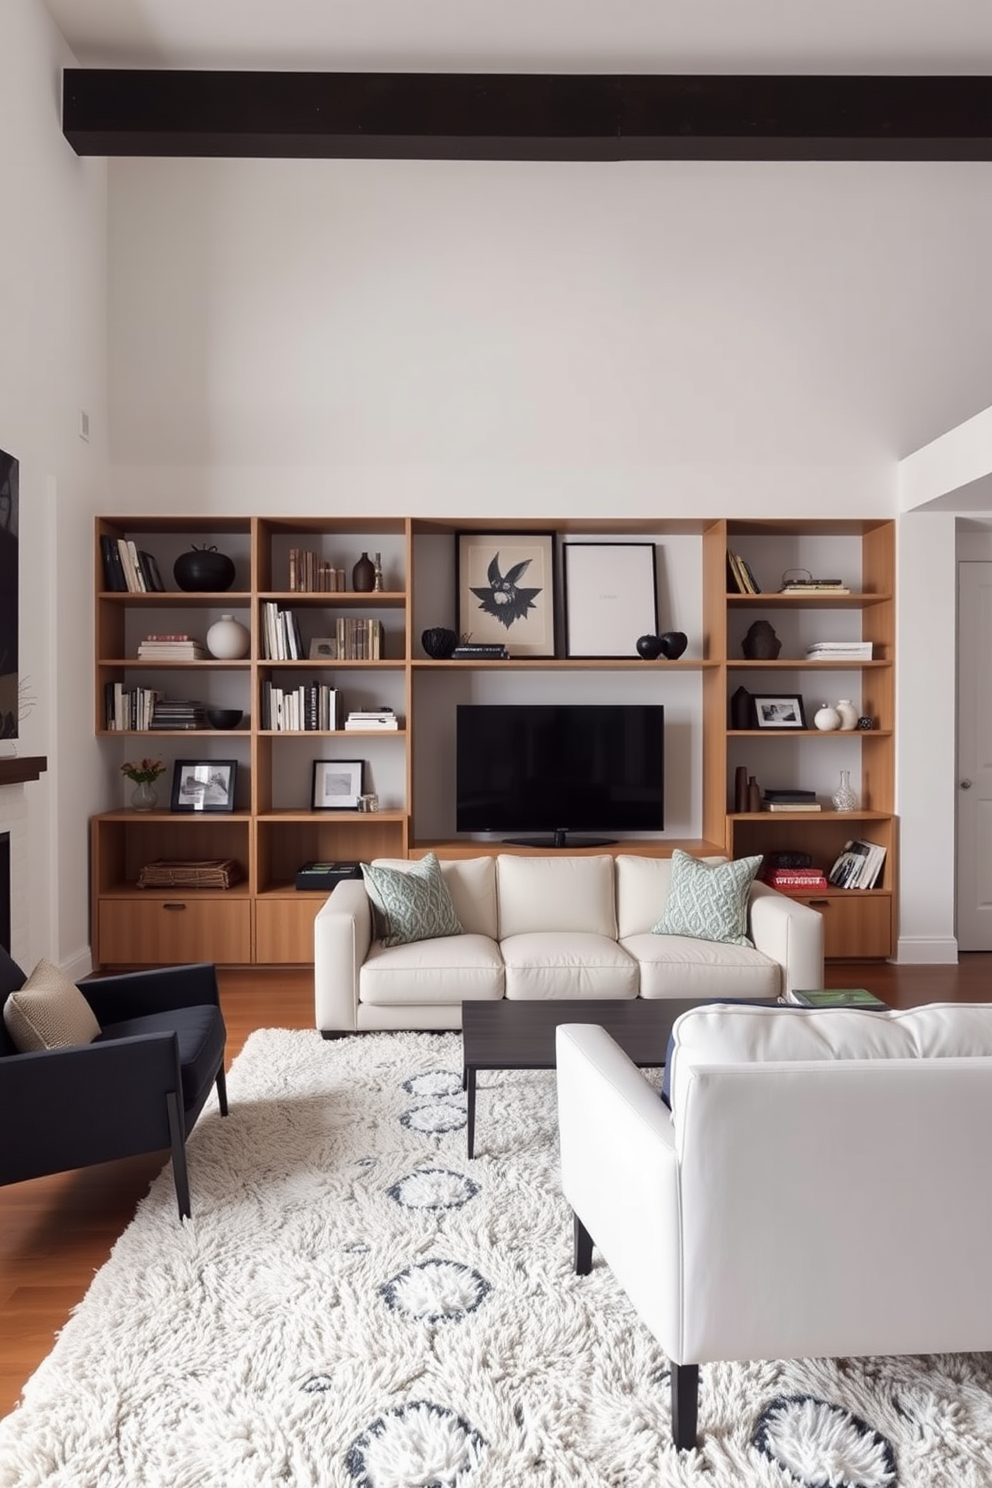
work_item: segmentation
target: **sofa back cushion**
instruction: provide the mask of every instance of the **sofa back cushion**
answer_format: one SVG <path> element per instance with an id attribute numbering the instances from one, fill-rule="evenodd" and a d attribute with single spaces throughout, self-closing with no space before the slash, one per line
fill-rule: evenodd
<path id="1" fill-rule="evenodd" d="M 616 861 L 617 914 L 619 935 L 621 939 L 634 935 L 650 933 L 661 917 L 667 903 L 672 877 L 672 859 L 617 854 Z M 712 856 L 699 860 L 708 865 L 722 864 L 728 860 L 724 857 Z"/>
<path id="2" fill-rule="evenodd" d="M 440 860 L 441 871 L 458 919 L 465 933 L 485 935 L 494 940 L 497 936 L 496 879 L 496 861 L 489 856 L 464 859 Z M 416 860 L 381 858 L 374 860 L 373 865 L 408 871 Z"/>
<path id="3" fill-rule="evenodd" d="M 499 938 L 538 932 L 589 932 L 617 939 L 613 858 L 609 855 L 582 857 L 555 855 L 527 857 L 501 853 L 497 859 Z"/>

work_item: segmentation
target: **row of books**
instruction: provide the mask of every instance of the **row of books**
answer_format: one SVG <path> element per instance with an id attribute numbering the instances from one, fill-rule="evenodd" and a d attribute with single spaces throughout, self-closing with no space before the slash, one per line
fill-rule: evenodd
<path id="1" fill-rule="evenodd" d="M 292 610 L 282 608 L 275 601 L 262 601 L 262 657 L 270 660 L 299 660 L 304 658 L 305 653 L 298 622 Z"/>
<path id="2" fill-rule="evenodd" d="M 844 849 L 832 866 L 827 876 L 830 884 L 836 887 L 851 889 L 872 889 L 879 882 L 887 850 L 878 844 L 863 840 L 851 840 L 846 843 Z"/>
<path id="3" fill-rule="evenodd" d="M 747 561 L 739 554 L 735 553 L 728 549 L 727 556 L 728 593 L 758 594 L 762 592 Z"/>
<path id="4" fill-rule="evenodd" d="M 337 690 L 319 682 L 304 683 L 294 688 L 284 688 L 266 680 L 262 685 L 261 708 L 261 727 L 268 730 L 292 732 L 303 731 L 329 731 L 338 729 L 339 695 Z"/>
<path id="5" fill-rule="evenodd" d="M 289 590 L 296 592 L 342 592 L 348 589 L 345 571 L 312 550 L 291 547 L 289 551 Z"/>
<path id="6" fill-rule="evenodd" d="M 152 633 L 144 637 L 138 646 L 137 655 L 139 660 L 158 661 L 194 661 L 206 659 L 208 654 L 204 644 L 187 633 L 157 634 Z"/>
<path id="7" fill-rule="evenodd" d="M 820 661 L 856 660 L 861 661 L 873 659 L 873 642 L 867 641 L 849 640 L 851 641 L 824 641 L 816 642 L 807 647 L 805 654 L 807 660 Z"/>
<path id="8" fill-rule="evenodd" d="M 104 590 L 113 592 L 148 593 L 165 591 L 165 586 L 154 555 L 144 550 L 139 550 L 132 539 L 115 539 L 103 533 L 100 540 L 104 577 Z"/>
<path id="9" fill-rule="evenodd" d="M 202 729 L 207 725 L 204 705 L 198 701 L 170 699 L 157 690 L 140 687 L 126 687 L 122 682 L 107 682 L 104 694 L 104 722 L 106 729 L 114 731 L 182 730 Z"/>
<path id="10" fill-rule="evenodd" d="M 383 656 L 383 631 L 382 622 L 376 618 L 366 617 L 339 617 L 336 621 L 336 637 L 339 660 L 380 660 Z"/>

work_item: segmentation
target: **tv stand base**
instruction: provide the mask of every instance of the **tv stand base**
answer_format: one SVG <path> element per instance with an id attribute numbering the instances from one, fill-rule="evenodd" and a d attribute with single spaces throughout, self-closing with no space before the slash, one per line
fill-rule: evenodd
<path id="1" fill-rule="evenodd" d="M 565 829 L 558 829 L 553 834 L 538 836 L 503 839 L 503 844 L 541 849 L 574 849 L 604 847 L 614 845 L 617 839 L 594 836 L 584 836 L 571 834 Z"/>

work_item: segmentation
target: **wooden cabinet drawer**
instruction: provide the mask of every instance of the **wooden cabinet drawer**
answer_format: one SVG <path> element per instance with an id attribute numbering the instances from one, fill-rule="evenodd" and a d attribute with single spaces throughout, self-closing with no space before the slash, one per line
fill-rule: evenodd
<path id="1" fill-rule="evenodd" d="M 892 918 L 892 895 L 852 891 L 846 895 L 812 896 L 802 900 L 823 915 L 825 958 L 869 959 L 890 957 L 893 953 Z"/>
<path id="2" fill-rule="evenodd" d="M 326 900 L 326 895 L 301 894 L 294 898 L 259 898 L 256 902 L 256 943 L 255 960 L 261 964 L 312 964 L 314 960 L 314 919 Z"/>
<path id="3" fill-rule="evenodd" d="M 251 963 L 251 902 L 245 897 L 227 899 L 199 898 L 179 893 L 170 896 L 106 898 L 99 901 L 97 961 L 101 965 L 171 964 L 194 961 L 205 961 L 234 965 Z"/>

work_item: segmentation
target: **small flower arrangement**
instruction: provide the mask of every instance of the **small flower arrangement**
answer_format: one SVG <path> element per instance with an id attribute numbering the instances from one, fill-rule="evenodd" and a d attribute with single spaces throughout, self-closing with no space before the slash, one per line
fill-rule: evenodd
<path id="1" fill-rule="evenodd" d="M 152 784 L 167 770 L 164 762 L 160 759 L 144 758 L 138 761 L 128 761 L 121 765 L 120 769 L 123 776 L 136 784 Z"/>

